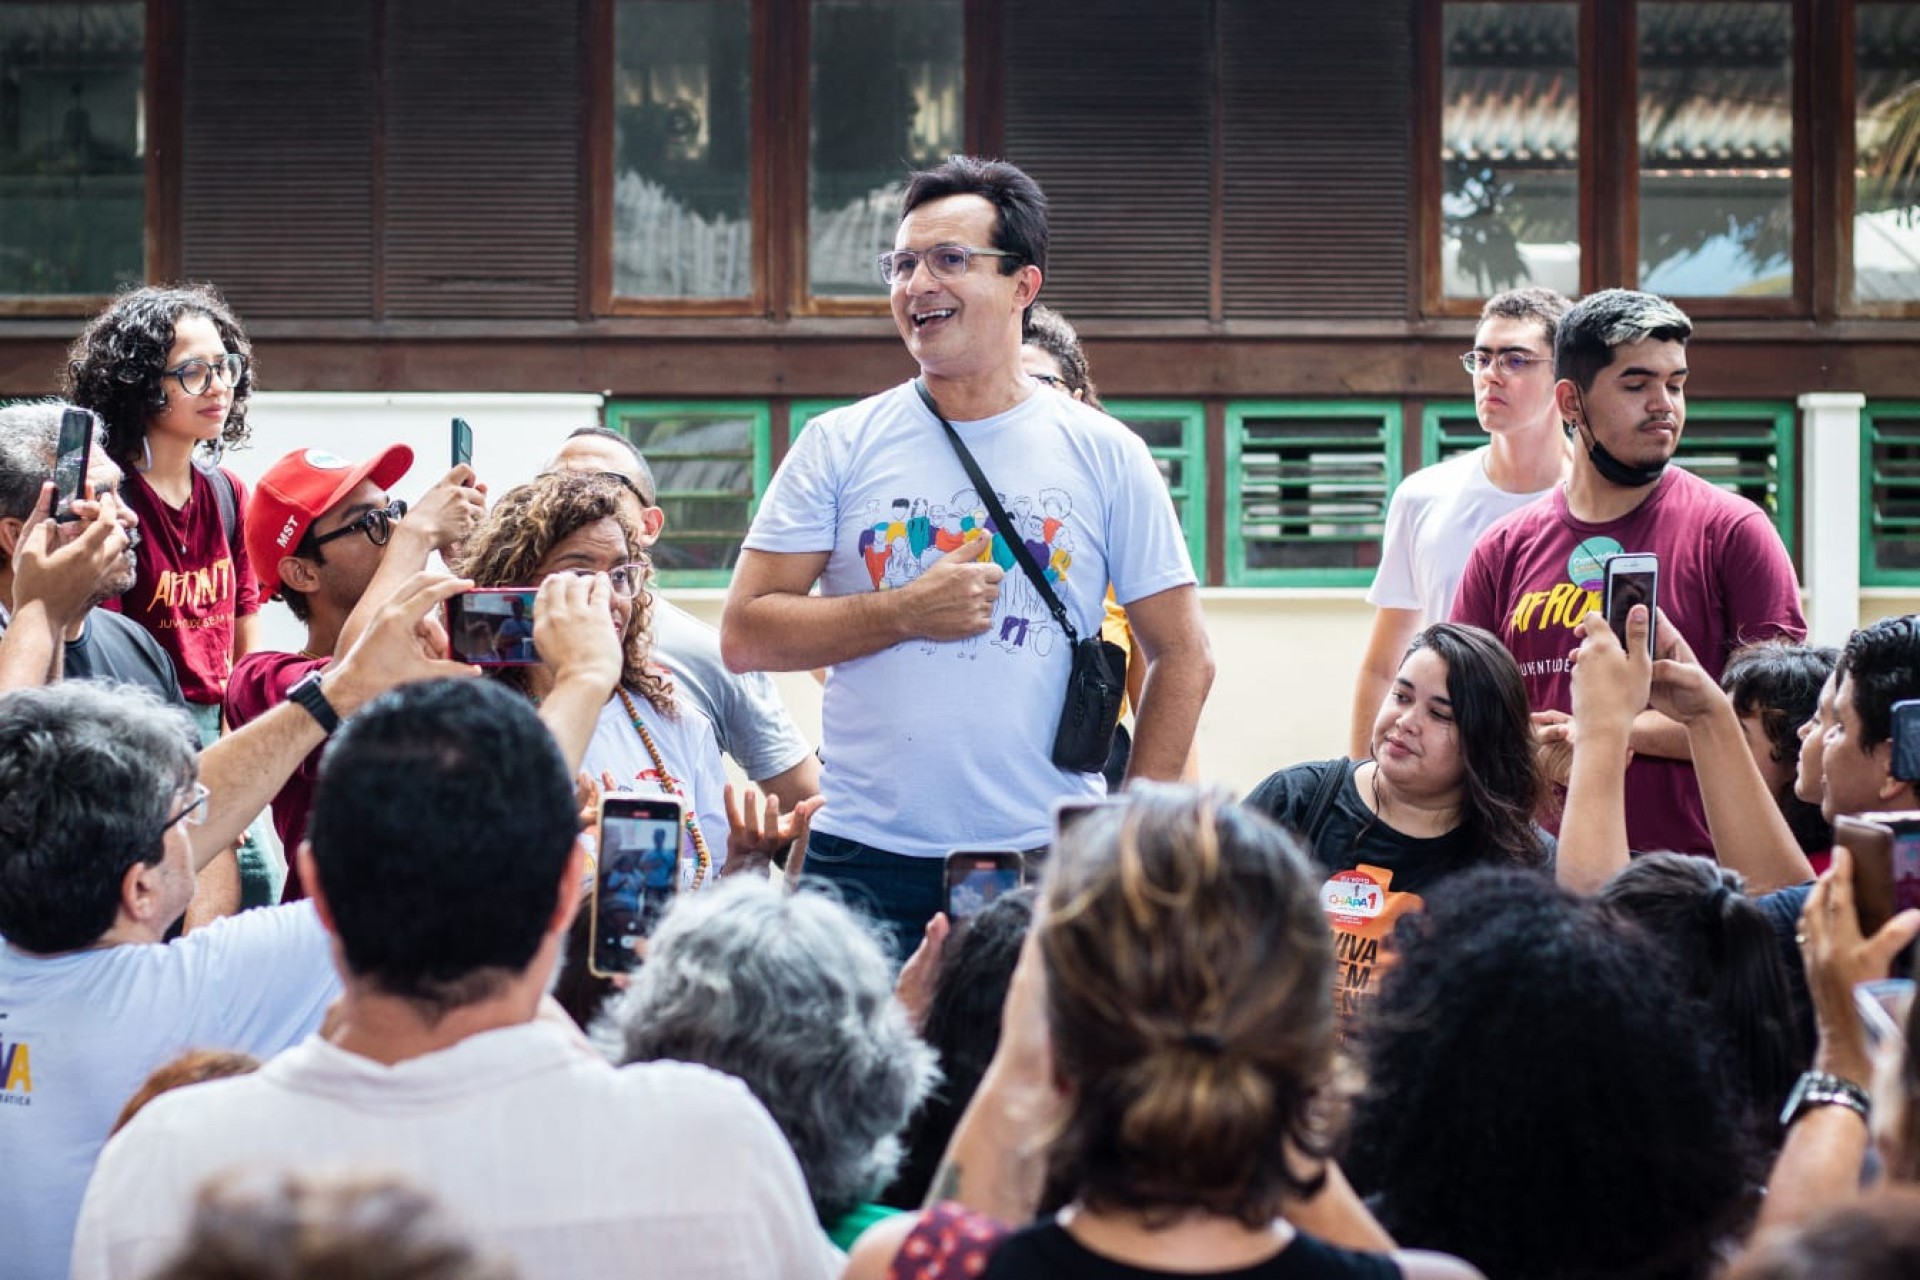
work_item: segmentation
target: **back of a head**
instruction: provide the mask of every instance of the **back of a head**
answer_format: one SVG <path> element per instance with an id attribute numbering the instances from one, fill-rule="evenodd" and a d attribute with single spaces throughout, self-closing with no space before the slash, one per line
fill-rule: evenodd
<path id="1" fill-rule="evenodd" d="M 8 693 L 0 702 L 0 936 L 25 951 L 49 955 L 90 946 L 114 924 L 125 874 L 136 862 L 154 865 L 163 858 L 166 824 L 177 797 L 194 780 L 196 737 L 187 718 L 140 688 L 74 681 Z"/>
<path id="2" fill-rule="evenodd" d="M 1283 1196 L 1317 1188 L 1318 1171 L 1288 1167 L 1288 1144 L 1308 1155 L 1326 1151 L 1317 1106 L 1332 1070 L 1332 947 L 1307 861 L 1292 836 L 1221 794 L 1174 786 L 1135 786 L 1120 806 L 1099 811 L 1076 825 L 1055 852 L 1043 892 L 1047 910 L 1037 927 L 1047 975 L 1047 1004 L 1057 1070 L 1073 1089 L 1070 1111 L 1049 1151 L 1052 1183 L 1097 1209 L 1144 1212 L 1151 1220 L 1197 1210 L 1259 1227 L 1271 1221 Z"/>
<path id="3" fill-rule="evenodd" d="M 471 1233 L 456 1225 L 431 1196 L 397 1180 L 375 1177 L 328 1179 L 289 1175 L 277 1178 L 233 1174 L 209 1184 L 200 1194 L 185 1239 L 174 1258 L 151 1276 L 153 1280 L 513 1280 L 518 1271 L 507 1261 L 483 1254 L 470 1242 Z"/>
<path id="4" fill-rule="evenodd" d="M 1853 709 L 1861 724 L 1862 741 L 1854 745 L 1866 752 L 1892 737 L 1892 704 L 1920 697 L 1920 614 L 1883 618 L 1852 633 L 1841 652 L 1836 671 L 1838 679 L 1849 684 Z"/>
<path id="5" fill-rule="evenodd" d="M 739 879 L 676 901 L 649 941 L 647 959 L 613 1013 L 622 1062 L 670 1060 L 700 1063 L 742 1079 L 771 1114 L 797 1155 L 822 1222 L 832 1222 L 877 1194 L 893 1176 L 902 1152 L 898 1134 L 937 1074 L 933 1054 L 915 1035 L 893 991 L 893 978 L 885 947 L 846 906 L 820 893 L 791 894 L 766 880 Z"/>
<path id="6" fill-rule="evenodd" d="M 343 726 L 323 756 L 308 835 L 314 860 L 349 970 L 383 990 L 438 1012 L 483 996 L 528 965 L 554 916 L 561 879 L 578 831 L 572 784 L 556 743 L 525 698 L 485 680 L 450 680 L 406 685 L 371 702 Z"/>
<path id="7" fill-rule="evenodd" d="M 1598 373 L 1612 363 L 1614 349 L 1645 340 L 1686 343 L 1692 335 L 1692 322 L 1678 307 L 1658 295 L 1622 289 L 1606 289 L 1586 296 L 1562 316 L 1554 344 L 1555 378 L 1573 380 L 1583 391 L 1590 390 Z"/>
<path id="8" fill-rule="evenodd" d="M 1450 878 L 1431 893 L 1424 914 L 1402 920 L 1394 936 L 1400 957 L 1383 982 L 1360 1042 L 1367 1087 L 1355 1105 L 1347 1172 L 1402 1246 L 1441 1250 L 1466 1259 L 1494 1280 L 1606 1275 L 1698 1275 L 1743 1216 L 1755 1155 L 1741 1122 L 1738 1096 L 1724 1088 L 1722 1056 L 1696 1029 L 1706 1014 L 1687 993 L 1658 944 L 1637 927 L 1531 873 L 1482 868 Z"/>
<path id="9" fill-rule="evenodd" d="M 1769 1235 L 1727 1271 L 1725 1280 L 1909 1280 L 1920 1273 L 1920 1191 L 1909 1186 L 1890 1185 L 1827 1210 L 1802 1225 Z"/>
<path id="10" fill-rule="evenodd" d="M 1788 982 L 1771 924 L 1745 892 L 1743 877 L 1704 858 L 1662 852 L 1637 858 L 1609 881 L 1598 896 L 1600 903 L 1642 927 L 1677 963 L 1683 984 L 1713 1011 L 1749 1106 L 1754 1134 L 1777 1142 L 1779 1111 L 1795 1080 L 1807 1065 Z"/>
<path id="11" fill-rule="evenodd" d="M 1039 187 L 1028 174 L 1006 161 L 955 154 L 937 166 L 911 174 L 902 201 L 902 218 L 931 201 L 959 195 L 978 195 L 993 205 L 997 212 L 993 247 L 1019 256 L 1001 260 L 1000 274 L 1010 274 L 1022 264 L 1032 264 L 1045 273 L 1048 247 L 1048 201 Z"/>
<path id="12" fill-rule="evenodd" d="M 40 499 L 42 485 L 52 474 L 62 412 L 68 407 L 64 402 L 51 400 L 0 406 L 0 518 L 28 519 Z"/>
<path id="13" fill-rule="evenodd" d="M 113 1124 L 110 1134 L 116 1134 L 157 1097 L 186 1086 L 253 1073 L 260 1065 L 259 1060 L 250 1054 L 233 1050 L 192 1049 L 155 1069 L 128 1100 Z"/>

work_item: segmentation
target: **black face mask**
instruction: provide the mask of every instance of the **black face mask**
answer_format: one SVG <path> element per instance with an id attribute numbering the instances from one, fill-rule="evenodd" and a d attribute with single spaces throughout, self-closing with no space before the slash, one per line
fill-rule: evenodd
<path id="1" fill-rule="evenodd" d="M 1580 396 L 1581 420 L 1574 425 L 1577 432 L 1584 432 L 1587 443 L 1587 455 L 1598 473 L 1609 482 L 1623 487 L 1636 488 L 1652 484 L 1662 476 L 1667 466 L 1667 460 L 1645 467 L 1634 466 L 1621 461 L 1600 445 L 1588 424 L 1583 394 L 1576 392 Z"/>

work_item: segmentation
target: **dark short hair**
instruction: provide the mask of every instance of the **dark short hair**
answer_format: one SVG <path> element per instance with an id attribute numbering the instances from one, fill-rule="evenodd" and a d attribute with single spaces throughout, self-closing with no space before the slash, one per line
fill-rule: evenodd
<path id="1" fill-rule="evenodd" d="M 1561 319 L 1554 346 L 1555 378 L 1573 380 L 1583 391 L 1591 388 L 1597 375 L 1612 362 L 1615 348 L 1648 339 L 1686 344 L 1692 333 L 1692 322 L 1676 305 L 1654 294 L 1621 289 L 1608 289 L 1589 295 L 1567 311 Z"/>
<path id="2" fill-rule="evenodd" d="M 0 936 L 25 951 L 42 954 L 73 951 L 93 944 L 115 923 L 126 872 L 137 863 L 156 865 L 163 857 L 167 823 L 177 798 L 195 780 L 197 735 L 187 717 L 142 688 L 88 681 L 68 681 L 46 687 L 14 691 L 0 698 Z"/>
<path id="3" fill-rule="evenodd" d="M 529 965 L 553 918 L 560 884 L 578 829 L 571 778 L 552 736 L 524 698 L 489 680 L 448 680 L 406 685 L 375 700 L 345 723 L 322 757 L 309 831 L 312 854 L 348 969 L 388 993 L 414 1002 L 432 1017 L 490 994 Z"/>
<path id="4" fill-rule="evenodd" d="M 1480 867 L 1445 879 L 1428 894 L 1424 913 L 1400 918 L 1392 938 L 1399 959 L 1387 972 L 1358 1039 L 1366 1088 L 1356 1102 L 1346 1172 L 1402 1246 L 1454 1253 L 1487 1274 L 1545 1280 L 1583 1275 L 1702 1275 L 1748 1211 L 1747 1190 L 1764 1175 L 1715 1040 L 1698 1032 L 1711 1016 L 1688 995 L 1668 955 L 1642 929 L 1532 873 Z"/>
<path id="5" fill-rule="evenodd" d="M 65 393 L 74 404 L 97 412 L 106 424 L 106 453 L 124 469 L 134 469 L 141 460 L 150 417 L 167 402 L 164 387 L 165 363 L 175 341 L 175 322 L 184 314 L 203 315 L 214 324 L 227 351 L 248 357 L 248 368 L 233 391 L 232 405 L 220 439 L 225 446 L 240 445 L 248 439 L 247 404 L 257 378 L 251 345 L 240 322 L 219 292 L 210 284 L 152 285 L 126 291 L 91 321 L 69 349 Z"/>
<path id="6" fill-rule="evenodd" d="M 1862 728 L 1859 750 L 1869 751 L 1892 738 L 1892 705 L 1899 701 L 1920 698 L 1920 614 L 1884 618 L 1852 633 L 1841 652 L 1836 668 L 1836 681 L 1850 682 L 1851 701 Z"/>
<path id="7" fill-rule="evenodd" d="M 1047 1008 L 1057 1069 L 1075 1087 L 1072 1102 L 1048 1153 L 1051 1182 L 1093 1208 L 1140 1212 L 1150 1226 L 1193 1210 L 1233 1218 L 1256 1229 L 1273 1221 L 1284 1198 L 1315 1195 L 1325 1177 L 1317 1160 L 1331 1149 L 1322 1109 L 1333 1066 L 1333 952 L 1313 873 L 1297 842 L 1274 823 L 1216 793 L 1169 785 L 1135 784 L 1122 803 L 1081 820 L 1060 842 L 1042 890 L 1048 909 L 1035 926 L 1047 977 Z"/>
<path id="8" fill-rule="evenodd" d="M 1770 760 L 1781 765 L 1798 761 L 1801 726 L 1816 713 L 1821 689 L 1836 667 L 1838 649 L 1766 640 L 1737 650 L 1722 673 L 1721 684 L 1739 717 L 1756 716 L 1768 741 Z M 1817 805 L 1797 798 L 1789 785 L 1784 795 L 1775 796 L 1790 829 L 1803 852 L 1816 853 L 1832 848 L 1832 828 Z"/>
<path id="9" fill-rule="evenodd" d="M 1543 287 L 1528 287 L 1508 291 L 1494 296 L 1485 303 L 1480 314 L 1480 323 L 1498 318 L 1530 321 L 1539 324 L 1544 330 L 1545 343 L 1549 353 L 1553 350 L 1560 322 L 1573 305 L 1571 300 L 1556 290 Z"/>
<path id="10" fill-rule="evenodd" d="M 1027 262 L 1045 272 L 1048 247 L 1048 201 L 1038 185 L 1024 171 L 1006 161 L 956 154 L 939 165 L 912 174 L 903 197 L 901 213 L 902 219 L 924 204 L 955 195 L 977 195 L 989 201 L 997 211 L 991 246 L 1018 256 L 1000 260 L 1002 274 L 1009 274 Z"/>

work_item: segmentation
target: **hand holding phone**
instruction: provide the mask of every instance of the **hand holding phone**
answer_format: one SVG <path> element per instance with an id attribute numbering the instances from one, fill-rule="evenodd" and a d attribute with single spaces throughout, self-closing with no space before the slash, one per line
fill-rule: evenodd
<path id="1" fill-rule="evenodd" d="M 1633 605 L 1645 605 L 1648 611 L 1647 649 L 1649 654 L 1654 652 L 1657 636 L 1658 615 L 1657 610 L 1658 557 L 1650 552 L 1608 556 L 1603 563 L 1604 593 L 1603 614 L 1624 649 L 1627 645 L 1627 617 Z"/>
<path id="2" fill-rule="evenodd" d="M 56 451 L 53 477 L 55 490 L 49 514 L 57 521 L 66 522 L 76 519 L 71 510 L 72 504 L 83 497 L 86 478 L 90 468 L 96 419 L 90 411 L 78 408 L 68 408 L 63 412 Z"/>
<path id="3" fill-rule="evenodd" d="M 591 897 L 588 961 L 590 972 L 603 978 L 630 972 L 640 963 L 636 944 L 650 935 L 679 890 L 683 808 L 678 800 L 662 796 L 611 793 L 601 796 L 599 854 Z"/>
<path id="4" fill-rule="evenodd" d="M 534 644 L 534 609 L 536 588 L 477 588 L 448 598 L 446 608 L 449 645 L 453 659 L 488 668 L 537 665 L 541 660 Z"/>
<path id="5" fill-rule="evenodd" d="M 1920 906 L 1920 811 L 1891 811 L 1868 814 L 1837 816 L 1834 823 L 1834 843 L 1847 848 L 1852 856 L 1855 911 L 1862 937 L 1872 937 L 1897 913 Z"/>
<path id="6" fill-rule="evenodd" d="M 976 915 L 1001 896 L 1019 889 L 1025 881 L 1025 860 L 1021 852 L 1009 850 L 972 851 L 954 850 L 945 857 L 946 913 L 955 924 Z"/>

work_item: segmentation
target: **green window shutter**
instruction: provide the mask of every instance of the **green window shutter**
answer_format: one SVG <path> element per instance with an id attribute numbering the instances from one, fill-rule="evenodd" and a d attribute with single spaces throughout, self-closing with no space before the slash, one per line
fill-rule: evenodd
<path id="1" fill-rule="evenodd" d="M 1675 462 L 1719 487 L 1746 497 L 1768 514 L 1791 555 L 1796 549 L 1796 419 L 1793 404 L 1776 402 L 1693 402 L 1687 406 L 1685 425 Z"/>
<path id="2" fill-rule="evenodd" d="M 1862 484 L 1861 583 L 1868 586 L 1920 586 L 1920 402 L 1869 403 L 1862 413 Z"/>
<path id="3" fill-rule="evenodd" d="M 1429 466 L 1486 444 L 1490 437 L 1480 425 L 1473 401 L 1428 402 L 1423 408 L 1421 430 L 1422 466 Z"/>
<path id="4" fill-rule="evenodd" d="M 728 583 L 746 531 L 769 478 L 770 409 L 765 402 L 669 402 L 617 401 L 607 405 L 605 424 L 629 437 L 649 461 L 658 490 L 657 502 L 667 513 L 666 528 L 652 555 L 663 586 L 723 586 Z"/>
<path id="5" fill-rule="evenodd" d="M 1227 586 L 1367 585 L 1377 564 L 1388 498 L 1400 478 L 1402 415 L 1398 402 L 1241 402 L 1227 405 Z"/>
<path id="6" fill-rule="evenodd" d="M 1171 493 L 1195 571 L 1203 580 L 1206 572 L 1206 507 L 1205 410 L 1199 402 L 1122 400 L 1106 402 L 1107 413 L 1125 424 L 1145 441 Z"/>

